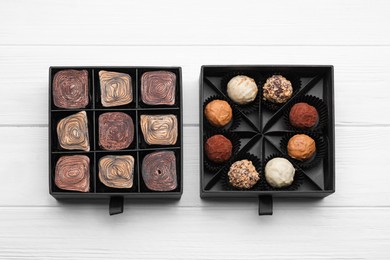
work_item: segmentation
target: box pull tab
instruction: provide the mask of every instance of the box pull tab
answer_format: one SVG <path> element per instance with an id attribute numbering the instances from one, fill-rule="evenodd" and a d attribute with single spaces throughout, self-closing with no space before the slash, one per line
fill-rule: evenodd
<path id="1" fill-rule="evenodd" d="M 124 203 L 124 198 L 125 197 L 121 196 L 110 197 L 109 209 L 109 213 L 110 215 L 114 215 L 118 214 L 123 213 Z"/>
<path id="2" fill-rule="evenodd" d="M 273 200 L 272 196 L 259 196 L 259 215 L 272 215 L 273 213 Z"/>

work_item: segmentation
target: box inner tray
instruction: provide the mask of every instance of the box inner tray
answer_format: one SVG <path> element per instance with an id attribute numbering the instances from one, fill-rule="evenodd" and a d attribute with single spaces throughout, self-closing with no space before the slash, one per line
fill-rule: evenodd
<path id="1" fill-rule="evenodd" d="M 202 197 L 256 197 L 263 195 L 294 197 L 323 197 L 333 193 L 335 189 L 334 152 L 334 115 L 333 92 L 333 66 L 327 66 L 250 66 L 216 66 L 203 66 L 201 70 L 200 84 L 200 188 Z M 289 128 L 284 121 L 285 110 L 298 98 L 304 95 L 313 95 L 323 100 L 327 107 L 327 124 L 320 133 L 326 144 L 326 154 L 319 164 L 312 168 L 302 170 L 304 178 L 303 184 L 296 190 L 291 191 L 285 190 L 251 190 L 247 191 L 237 190 L 227 190 L 223 185 L 222 178 L 225 171 L 222 167 L 218 170 L 211 171 L 204 167 L 204 148 L 205 136 L 211 133 L 203 123 L 207 120 L 204 116 L 204 102 L 211 96 L 218 95 L 230 100 L 222 89 L 221 83 L 224 77 L 230 73 L 238 73 L 244 75 L 261 75 L 260 79 L 273 74 L 293 74 L 301 79 L 301 87 L 294 96 L 276 111 L 271 111 L 262 104 L 261 99 L 254 113 L 246 114 L 237 107 L 242 118 L 240 126 L 232 131 L 240 136 L 241 148 L 238 154 L 246 151 L 257 156 L 263 163 L 269 155 L 276 153 L 284 154 L 279 143 L 286 134 L 295 132 Z M 260 99 L 262 95 L 262 85 L 258 84 Z"/>
<path id="2" fill-rule="evenodd" d="M 183 190 L 183 156 L 182 146 L 183 148 L 182 109 L 182 90 L 181 67 L 51 67 L 49 73 L 49 188 L 50 194 L 57 198 L 101 198 L 118 196 L 132 198 L 180 198 Z M 58 71 L 67 69 L 88 70 L 89 92 L 89 102 L 86 108 L 76 109 L 63 109 L 55 106 L 52 99 L 53 78 Z M 142 162 L 143 158 L 149 153 L 162 150 L 175 152 L 176 161 L 177 187 L 175 190 L 162 192 L 149 190 L 144 183 L 141 172 Z M 99 144 L 98 116 L 106 112 L 122 112 L 127 114 L 132 118 L 134 125 L 134 140 L 128 148 L 121 150 L 110 151 L 102 149 Z M 55 169 L 57 161 L 61 156 L 68 155 L 77 155 L 75 154 L 87 155 L 90 159 L 90 192 L 85 193 L 74 191 L 69 191 L 58 188 L 54 182 Z M 175 73 L 176 77 L 176 90 L 175 103 L 173 106 L 163 105 L 152 106 L 142 103 L 140 91 L 141 77 L 144 72 L 160 70 L 169 71 Z M 107 187 L 99 180 L 98 173 L 98 165 L 99 159 L 106 155 L 130 155 L 134 157 L 135 164 L 134 169 L 133 187 L 128 189 L 118 189 Z M 56 128 L 59 121 L 67 116 L 74 114 L 81 111 L 87 112 L 90 147 L 90 151 L 86 152 L 84 151 L 66 150 L 59 146 Z M 114 107 L 104 107 L 101 102 L 99 74 L 100 70 L 119 72 L 125 73 L 130 75 L 132 79 L 133 100 L 130 104 Z M 172 114 L 176 115 L 178 122 L 178 137 L 175 145 L 148 145 L 145 141 L 139 124 L 141 115 L 154 115 L 157 114 Z"/>

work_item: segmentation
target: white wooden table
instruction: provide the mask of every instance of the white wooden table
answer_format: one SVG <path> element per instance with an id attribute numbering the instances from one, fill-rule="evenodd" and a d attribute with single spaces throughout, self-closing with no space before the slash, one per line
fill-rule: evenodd
<path id="1" fill-rule="evenodd" d="M 390 1 L 286 0 L 258 1 L 121 1 L 117 0 L 59 1 L 9 1 L 0 2 L 0 259 L 204 259 L 390 259 L 390 115 Z M 275 200 L 274 216 L 258 217 L 256 200 L 234 201 L 202 201 L 199 196 L 198 80 L 201 66 L 205 64 L 331 64 L 335 67 L 336 132 L 336 193 L 322 200 Z M 48 115 L 48 67 L 52 65 L 98 65 L 139 66 L 143 65 L 182 66 L 184 91 L 184 194 L 180 201 L 172 203 L 160 203 L 126 202 L 124 214 L 109 217 L 107 203 L 81 204 L 58 202 L 48 194 Z"/>

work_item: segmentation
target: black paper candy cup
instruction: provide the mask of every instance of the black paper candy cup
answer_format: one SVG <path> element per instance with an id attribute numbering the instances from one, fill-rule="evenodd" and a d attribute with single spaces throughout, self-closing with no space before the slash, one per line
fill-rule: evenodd
<path id="1" fill-rule="evenodd" d="M 272 187 L 266 180 L 265 175 L 265 168 L 268 162 L 273 159 L 278 157 L 288 159 L 291 163 L 291 161 L 287 156 L 277 153 L 270 155 L 266 158 L 264 163 L 263 164 L 263 168 L 262 170 L 264 174 L 265 184 L 265 189 L 271 191 L 292 191 L 296 190 L 301 186 L 304 181 L 304 175 L 301 169 L 292 163 L 295 169 L 295 173 L 293 181 L 291 185 L 285 187 L 279 188 Z"/>
<path id="2" fill-rule="evenodd" d="M 319 135 L 315 133 L 306 131 L 298 131 L 300 132 L 289 133 L 287 134 L 281 139 L 280 144 L 281 151 L 286 155 L 288 159 L 298 166 L 303 169 L 308 169 L 313 167 L 320 163 L 321 159 L 323 159 L 326 153 L 326 144 L 323 138 Z M 301 161 L 293 158 L 289 156 L 287 146 L 288 146 L 288 142 L 295 134 L 305 134 L 313 138 L 316 144 L 316 151 L 313 157 L 312 158 L 305 161 Z"/>
<path id="3" fill-rule="evenodd" d="M 237 108 L 245 114 L 248 114 L 253 112 L 259 109 L 260 98 L 262 89 L 258 82 L 262 82 L 260 80 L 262 77 L 260 73 L 249 72 L 233 72 L 226 74 L 221 80 L 221 89 L 225 96 L 229 98 L 229 100 L 237 106 Z M 227 86 L 229 81 L 234 77 L 239 75 L 246 76 L 251 78 L 255 81 L 258 88 L 258 92 L 256 96 L 255 100 L 247 104 L 240 104 L 236 103 L 231 99 L 230 98 L 227 92 Z"/>
<path id="4" fill-rule="evenodd" d="M 224 136 L 231 141 L 232 145 L 232 155 L 230 159 L 222 163 L 218 163 L 214 162 L 209 159 L 204 150 L 204 165 L 207 170 L 213 173 L 215 173 L 220 169 L 231 162 L 231 161 L 234 157 L 235 153 L 236 155 L 240 149 L 241 143 L 240 138 L 236 133 L 227 131 L 219 130 L 217 131 L 209 131 L 204 137 L 203 139 L 204 145 L 208 139 L 213 136 L 219 134 Z"/>
<path id="5" fill-rule="evenodd" d="M 290 105 L 288 106 L 284 112 L 284 119 L 285 123 L 288 127 L 291 130 L 298 131 L 307 130 L 315 132 L 320 131 L 327 126 L 327 107 L 325 103 L 320 98 L 310 95 L 304 95 L 306 96 L 299 97 Z M 291 108 L 296 104 L 302 102 L 303 102 L 308 104 L 316 108 L 318 115 L 319 118 L 317 124 L 311 128 L 307 129 L 302 129 L 294 127 L 290 122 L 289 116 Z"/>
<path id="6" fill-rule="evenodd" d="M 239 127 L 239 126 L 241 122 L 241 115 L 234 104 L 222 96 L 218 95 L 214 95 L 205 100 L 203 107 L 203 114 L 205 110 L 205 109 L 208 104 L 214 100 L 223 100 L 227 102 L 228 102 L 232 109 L 232 121 L 224 127 L 217 127 L 211 124 L 208 120 L 206 116 L 204 116 L 203 124 L 207 129 L 212 131 L 227 130 L 231 131 Z"/>
<path id="7" fill-rule="evenodd" d="M 244 191 L 263 190 L 264 188 L 264 184 L 265 178 L 262 169 L 262 164 L 260 159 L 256 156 L 252 154 L 248 153 L 239 153 L 232 161 L 231 159 L 230 165 L 226 165 L 222 172 L 221 179 L 224 190 L 237 191 Z M 259 180 L 252 188 L 248 189 L 244 189 L 233 187 L 229 182 L 229 180 L 228 173 L 232 164 L 235 163 L 235 162 L 246 159 L 252 162 L 256 169 L 259 174 L 260 179 Z"/>
<path id="8" fill-rule="evenodd" d="M 267 74 L 259 85 L 260 85 L 262 92 L 260 93 L 264 93 L 263 92 L 263 87 L 269 77 L 271 77 L 275 75 L 280 75 L 284 77 L 291 82 L 293 90 L 293 92 L 289 100 L 291 100 L 297 93 L 300 90 L 301 86 L 301 81 L 299 76 L 298 75 L 286 72 L 277 72 L 273 73 Z M 264 99 L 262 94 L 261 98 L 262 104 L 265 108 L 271 111 L 275 111 L 282 107 L 287 101 L 285 103 L 277 104 L 279 103 L 274 103 L 268 100 Z"/>

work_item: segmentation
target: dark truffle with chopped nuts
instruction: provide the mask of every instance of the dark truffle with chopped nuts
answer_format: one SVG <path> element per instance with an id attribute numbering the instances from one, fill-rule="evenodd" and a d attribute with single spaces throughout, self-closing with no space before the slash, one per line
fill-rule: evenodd
<path id="1" fill-rule="evenodd" d="M 288 101 L 291 97 L 293 93 L 293 90 L 291 82 L 284 77 L 280 75 L 273 75 L 267 79 L 265 84 L 263 86 L 263 99 L 278 104 L 282 104 Z"/>
<path id="2" fill-rule="evenodd" d="M 230 185 L 236 188 L 243 189 L 249 189 L 251 188 L 259 181 L 260 177 L 258 172 L 257 172 L 255 167 L 251 161 L 245 159 L 243 160 L 237 161 L 231 165 L 230 169 L 228 173 L 228 178 Z"/>

